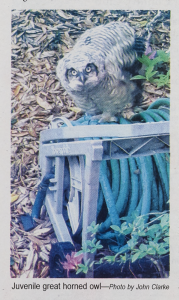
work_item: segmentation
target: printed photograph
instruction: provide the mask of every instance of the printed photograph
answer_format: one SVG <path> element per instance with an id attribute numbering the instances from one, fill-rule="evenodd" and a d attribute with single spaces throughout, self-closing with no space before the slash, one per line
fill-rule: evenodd
<path id="1" fill-rule="evenodd" d="M 169 234 L 170 196 L 170 134 L 169 130 L 170 114 L 170 10 L 34 10 L 12 10 L 11 37 L 11 178 L 10 271 L 10 278 L 170 278 L 170 239 Z M 137 289 L 147 289 L 141 282 Z M 18 290 L 18 284 L 14 283 L 14 288 Z"/>

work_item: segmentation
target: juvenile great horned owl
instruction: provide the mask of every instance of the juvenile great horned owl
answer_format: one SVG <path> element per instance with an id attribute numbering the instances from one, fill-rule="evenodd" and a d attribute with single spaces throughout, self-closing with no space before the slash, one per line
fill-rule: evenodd
<path id="1" fill-rule="evenodd" d="M 64 58 L 59 61 L 57 68 L 57 75 L 60 80 L 62 85 L 73 99 L 76 105 L 84 111 L 91 115 L 100 115 L 100 119 L 105 121 L 116 120 L 115 116 L 120 114 L 123 109 L 127 106 L 132 106 L 140 97 L 140 90 L 136 83 L 129 79 L 137 73 L 139 61 L 136 60 L 138 55 L 144 51 L 143 41 L 139 38 L 135 38 L 134 30 L 126 23 L 116 22 L 112 22 L 105 25 L 101 25 L 88 30 L 78 39 L 74 47 L 70 53 L 66 54 Z"/>

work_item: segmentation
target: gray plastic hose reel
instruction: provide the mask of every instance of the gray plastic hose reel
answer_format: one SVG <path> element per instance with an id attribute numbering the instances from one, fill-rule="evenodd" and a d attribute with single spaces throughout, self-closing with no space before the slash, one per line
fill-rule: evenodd
<path id="1" fill-rule="evenodd" d="M 120 124 L 72 126 L 69 120 L 62 118 L 58 118 L 51 122 L 51 128 L 41 132 L 40 139 L 40 151 L 39 160 L 42 176 L 49 172 L 51 167 L 55 165 L 55 178 L 50 180 L 53 185 L 48 188 L 45 200 L 45 204 L 56 235 L 59 242 L 66 241 L 73 242 L 63 215 L 64 188 L 65 182 L 69 180 L 70 189 L 67 206 L 68 215 L 73 235 L 82 229 L 82 244 L 91 237 L 87 232 L 87 228 L 96 218 L 97 205 L 99 182 L 99 175 L 100 161 L 105 160 L 118 159 L 139 156 L 153 155 L 157 153 L 169 152 L 169 121 L 153 123 Z M 67 160 L 69 168 L 69 179 L 66 179 L 65 166 Z M 58 127 L 60 123 L 66 124 L 66 127 Z M 90 255 L 88 253 L 84 259 Z"/>

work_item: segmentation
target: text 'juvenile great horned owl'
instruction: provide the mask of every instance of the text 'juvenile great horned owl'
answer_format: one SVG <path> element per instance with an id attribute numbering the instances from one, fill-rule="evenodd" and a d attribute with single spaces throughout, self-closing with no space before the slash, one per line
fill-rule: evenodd
<path id="1" fill-rule="evenodd" d="M 136 83 L 129 79 L 136 74 L 139 68 L 137 58 L 138 54 L 141 54 L 144 50 L 143 41 L 135 36 L 134 31 L 127 23 L 117 22 L 112 22 L 105 25 L 101 25 L 88 30 L 78 39 L 74 47 L 70 53 L 66 54 L 64 58 L 59 61 L 57 68 L 57 75 L 62 85 L 73 99 L 76 105 L 84 111 L 91 115 L 102 115 L 102 120 L 115 120 L 114 116 L 119 115 L 122 110 L 127 106 L 132 106 L 140 97 L 140 90 Z"/>

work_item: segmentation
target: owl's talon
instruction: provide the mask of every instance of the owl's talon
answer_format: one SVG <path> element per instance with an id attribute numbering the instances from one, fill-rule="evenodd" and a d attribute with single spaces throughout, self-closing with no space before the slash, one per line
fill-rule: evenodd
<path id="1" fill-rule="evenodd" d="M 110 116 L 112 115 L 106 113 L 102 114 L 96 115 L 91 118 L 91 122 L 92 121 L 98 120 L 97 124 L 106 123 L 114 122 L 118 122 L 118 118 L 114 116 Z"/>
<path id="2" fill-rule="evenodd" d="M 107 123 L 116 122 L 117 124 L 118 120 L 117 118 L 113 116 L 114 117 L 109 116 L 111 117 L 102 117 L 99 121 L 98 123 L 100 124 L 101 123 Z"/>
<path id="3" fill-rule="evenodd" d="M 98 115 L 96 115 L 91 117 L 91 121 L 93 121 L 100 120 L 100 119 L 102 115 L 100 114 Z"/>
<path id="4" fill-rule="evenodd" d="M 90 125 L 91 121 L 91 119 L 88 120 L 88 125 Z"/>

